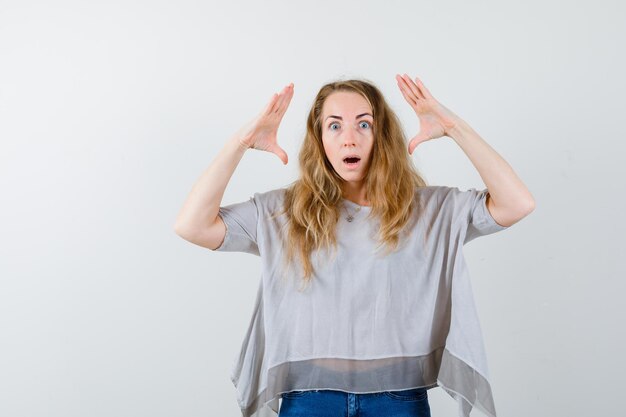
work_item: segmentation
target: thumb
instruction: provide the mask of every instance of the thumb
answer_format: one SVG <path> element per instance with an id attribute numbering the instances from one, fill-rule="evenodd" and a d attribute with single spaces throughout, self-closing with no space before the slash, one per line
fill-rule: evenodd
<path id="1" fill-rule="evenodd" d="M 288 155 L 280 146 L 276 145 L 270 149 L 270 153 L 271 152 L 277 155 L 285 165 L 288 163 Z"/>
<path id="2" fill-rule="evenodd" d="M 410 141 L 408 146 L 408 150 L 409 154 L 412 154 L 415 148 L 421 143 L 426 141 L 430 139 L 430 137 L 424 132 L 422 132 L 417 135 L 413 137 Z"/>

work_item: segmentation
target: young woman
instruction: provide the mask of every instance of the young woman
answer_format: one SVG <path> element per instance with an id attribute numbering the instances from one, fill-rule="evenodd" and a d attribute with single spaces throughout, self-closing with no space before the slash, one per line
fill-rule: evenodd
<path id="1" fill-rule="evenodd" d="M 245 252 L 262 257 L 262 271 L 252 320 L 231 374 L 243 416 L 345 416 L 430 416 L 427 389 L 440 386 L 458 401 L 460 416 L 467 416 L 473 407 L 496 416 L 481 333 L 462 247 L 472 239 L 506 229 L 534 210 L 534 198 L 506 161 L 464 121 L 436 100 L 419 79 L 396 75 L 398 87 L 420 120 L 420 132 L 407 143 L 398 119 L 376 86 L 365 80 L 343 80 L 324 85 L 317 94 L 307 120 L 307 131 L 299 156 L 301 176 L 287 187 L 254 194 L 249 200 L 221 207 L 222 195 L 238 163 L 248 148 L 275 153 L 286 165 L 289 157 L 277 142 L 277 130 L 294 93 L 293 83 L 273 95 L 263 110 L 231 138 L 195 184 L 176 220 L 175 232 L 185 239 L 212 250 Z M 488 187 L 464 191 L 448 186 L 428 186 L 415 169 L 410 156 L 419 143 L 445 136 L 451 137 L 467 155 Z"/>

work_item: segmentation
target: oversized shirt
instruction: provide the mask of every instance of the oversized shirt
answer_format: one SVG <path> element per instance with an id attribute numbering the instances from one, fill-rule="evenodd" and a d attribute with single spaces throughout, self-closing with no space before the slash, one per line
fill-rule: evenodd
<path id="1" fill-rule="evenodd" d="M 276 215 L 283 209 L 284 188 L 257 193 L 247 201 L 220 207 L 219 214 L 227 227 L 224 239 L 217 251 L 247 252 L 261 257 L 260 280 L 253 313 L 239 353 L 232 366 L 231 377 L 243 417 L 277 417 L 282 393 L 294 390 L 308 391 L 326 389 L 355 393 L 367 393 L 424 387 L 428 389 L 440 386 L 458 402 L 460 416 L 467 417 L 474 407 L 491 417 L 496 416 L 482 334 L 474 302 L 468 269 L 462 250 L 463 245 L 475 238 L 505 229 L 494 220 L 486 206 L 487 189 L 462 191 L 455 187 L 439 186 L 416 187 L 415 196 L 417 204 L 396 250 L 385 255 L 376 238 L 381 221 L 370 217 L 371 207 L 358 205 L 350 200 L 342 199 L 340 218 L 336 228 L 337 252 L 325 249 L 313 251 L 311 259 L 315 271 L 308 286 L 302 286 L 301 275 L 283 265 L 283 244 L 288 226 L 285 214 Z M 348 214 L 355 216 L 352 222 L 347 221 Z"/>

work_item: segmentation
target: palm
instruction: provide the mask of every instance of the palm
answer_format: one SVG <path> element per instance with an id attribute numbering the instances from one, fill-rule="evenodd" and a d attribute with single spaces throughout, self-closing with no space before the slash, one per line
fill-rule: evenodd
<path id="1" fill-rule="evenodd" d="M 438 120 L 436 116 L 431 113 L 418 113 L 418 118 L 420 122 L 420 133 L 413 138 L 426 138 L 422 141 L 424 141 L 437 138 L 442 136 L 445 134 L 445 130 L 441 123 Z"/>
<path id="2" fill-rule="evenodd" d="M 396 76 L 399 87 L 404 97 L 414 110 L 420 122 L 420 132 L 409 141 L 408 150 L 411 155 L 416 146 L 425 141 L 444 136 L 455 124 L 454 120 L 455 116 L 452 112 L 440 103 L 431 95 L 429 91 L 417 77 L 417 85 L 405 73 L 404 77 Z"/>
<path id="3" fill-rule="evenodd" d="M 288 157 L 286 153 L 277 143 L 277 132 L 281 121 L 285 113 L 293 95 L 293 85 L 291 84 L 282 89 L 279 94 L 274 94 L 264 109 L 252 120 L 242 127 L 238 133 L 242 139 L 241 140 L 245 147 L 274 153 L 282 160 L 284 164 L 288 164 Z"/>
<path id="4" fill-rule="evenodd" d="M 248 134 L 250 137 L 249 147 L 254 149 L 272 152 L 278 146 L 277 139 L 277 133 L 280 121 L 281 120 L 272 120 L 276 118 L 271 115 L 260 115 L 247 125 L 248 130 Z"/>

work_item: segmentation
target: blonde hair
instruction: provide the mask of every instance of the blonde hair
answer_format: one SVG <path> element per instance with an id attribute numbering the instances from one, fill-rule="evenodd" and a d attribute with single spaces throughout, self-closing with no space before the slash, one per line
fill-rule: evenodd
<path id="1" fill-rule="evenodd" d="M 325 153 L 322 141 L 322 110 L 326 99 L 333 93 L 338 91 L 355 92 L 364 97 L 372 107 L 374 140 L 369 168 L 365 178 L 366 194 L 371 205 L 370 218 L 380 218 L 377 250 L 384 244 L 387 248 L 386 254 L 398 247 L 401 232 L 406 228 L 417 200 L 415 192 L 416 187 L 427 185 L 425 180 L 419 175 L 407 151 L 407 141 L 398 118 L 388 105 L 379 89 L 369 81 L 352 79 L 331 82 L 321 87 L 310 110 L 307 121 L 307 130 L 299 155 L 300 178 L 287 187 L 281 214 L 287 214 L 288 235 L 283 241 L 285 267 L 295 260 L 296 251 L 302 264 L 304 284 L 312 281 L 313 265 L 310 258 L 314 250 L 333 247 L 336 254 L 337 244 L 335 231 L 340 215 L 343 180 L 332 166 Z"/>

